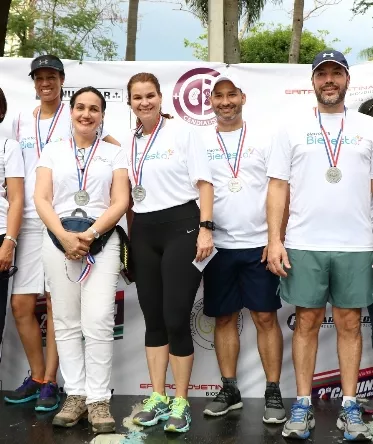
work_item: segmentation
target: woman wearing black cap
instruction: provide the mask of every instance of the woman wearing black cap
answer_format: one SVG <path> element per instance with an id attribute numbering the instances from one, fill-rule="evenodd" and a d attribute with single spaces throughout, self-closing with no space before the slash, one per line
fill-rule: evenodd
<path id="1" fill-rule="evenodd" d="M 51 55 L 42 55 L 32 61 L 30 75 L 33 80 L 37 96 L 40 97 L 40 104 L 35 117 L 32 110 L 20 113 L 13 122 L 13 137 L 19 141 L 22 150 L 25 168 L 25 199 L 23 221 L 18 240 L 16 264 L 18 271 L 15 276 L 11 303 L 17 329 L 27 357 L 32 374 L 25 379 L 21 386 L 5 397 L 6 402 L 19 404 L 37 398 L 36 411 L 50 411 L 59 407 L 58 387 L 56 381 L 56 374 L 58 366 L 58 357 L 56 347 L 51 305 L 49 292 L 47 295 L 47 319 L 46 362 L 44 359 L 41 334 L 39 324 L 35 314 L 37 295 L 45 293 L 44 274 L 41 256 L 43 225 L 36 211 L 33 198 L 36 166 L 45 145 L 50 142 L 57 142 L 69 138 L 71 134 L 71 121 L 69 107 L 62 103 L 62 88 L 65 78 L 64 65 L 58 57 Z M 105 136 L 103 140 L 119 145 L 111 136 Z"/>

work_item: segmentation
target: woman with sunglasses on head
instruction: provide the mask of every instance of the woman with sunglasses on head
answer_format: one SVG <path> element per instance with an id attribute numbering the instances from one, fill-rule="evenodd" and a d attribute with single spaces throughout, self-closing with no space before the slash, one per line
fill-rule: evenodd
<path id="1" fill-rule="evenodd" d="M 161 420 L 167 421 L 163 429 L 169 432 L 187 432 L 191 423 L 190 408 L 187 397 L 194 356 L 193 343 L 190 327 L 190 316 L 202 274 L 193 264 L 193 260 L 202 261 L 213 252 L 213 244 L 211 231 L 214 227 L 212 220 L 213 190 L 206 150 L 198 138 L 187 125 L 179 124 L 171 120 L 171 115 L 161 113 L 162 96 L 158 79 L 151 73 L 139 73 L 132 77 L 127 85 L 129 105 L 137 117 L 139 125 L 135 133 L 128 139 L 126 147 L 132 191 L 134 217 L 131 229 L 132 257 L 139 301 L 146 323 L 145 343 L 147 360 L 153 391 L 151 397 L 144 401 L 144 409 L 133 418 L 135 424 L 150 426 Z M 176 385 L 175 397 L 171 403 L 165 391 L 165 379 L 169 360 Z M 200 198 L 200 209 L 195 202 Z"/>
<path id="2" fill-rule="evenodd" d="M 124 150 L 97 138 L 97 131 L 104 117 L 106 102 L 101 93 L 93 87 L 85 87 L 76 92 L 70 100 L 73 131 L 73 136 L 70 140 L 49 144 L 42 153 L 38 165 L 34 198 L 37 212 L 49 231 L 44 232 L 42 254 L 47 283 L 50 287 L 57 347 L 60 360 L 60 369 L 65 382 L 65 390 L 68 396 L 61 410 L 54 418 L 53 425 L 71 427 L 87 414 L 95 433 L 109 433 L 115 430 L 115 423 L 109 408 L 111 393 L 109 386 L 112 366 L 115 298 L 120 268 L 120 244 L 118 235 L 114 228 L 127 209 L 129 198 L 129 182 Z M 73 232 L 66 227 L 60 219 L 74 214 L 77 208 L 93 220 L 94 224 L 82 232 Z M 91 256 L 90 249 L 96 240 L 104 247 L 95 256 Z M 57 248 L 56 241 L 62 248 L 64 253 Z"/>
<path id="3" fill-rule="evenodd" d="M 22 220 L 24 197 L 24 167 L 21 149 L 17 141 L 0 137 L 0 361 L 1 359 L 1 348 L 5 323 L 8 295 L 8 288 L 9 278 L 14 274 L 17 269 L 13 266 L 14 255 L 14 251 L 17 244 L 17 239 Z M 4 120 L 7 110 L 7 102 L 3 91 L 0 87 L 0 124 Z"/>
<path id="4" fill-rule="evenodd" d="M 35 411 L 49 411 L 59 408 L 59 393 L 56 377 L 58 365 L 58 358 L 55 339 L 49 290 L 45 285 L 44 272 L 41 257 L 41 250 L 43 226 L 34 206 L 33 195 L 35 184 L 35 168 L 46 143 L 69 139 L 71 132 L 71 122 L 69 106 L 64 104 L 61 99 L 63 95 L 62 88 L 65 78 L 64 65 L 58 57 L 52 55 L 38 56 L 32 61 L 30 75 L 33 80 L 36 93 L 40 100 L 40 106 L 35 111 L 21 112 L 13 121 L 13 137 L 20 142 L 25 166 L 25 200 L 23 221 L 18 241 L 16 265 L 19 269 L 14 279 L 11 305 L 17 329 L 31 369 L 31 375 L 25 379 L 22 385 L 5 397 L 5 401 L 17 404 L 37 399 Z M 43 294 L 46 289 L 47 313 L 46 356 L 44 360 L 40 327 L 35 314 L 36 301 L 39 294 Z M 118 144 L 114 139 L 106 134 L 101 134 L 105 141 Z"/>

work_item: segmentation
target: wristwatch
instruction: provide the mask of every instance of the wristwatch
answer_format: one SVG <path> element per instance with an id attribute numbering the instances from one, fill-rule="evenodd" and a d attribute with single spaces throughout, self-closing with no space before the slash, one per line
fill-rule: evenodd
<path id="1" fill-rule="evenodd" d="M 215 229 L 215 223 L 212 221 L 202 221 L 204 222 L 200 222 L 199 226 L 202 228 L 204 228 L 214 231 Z"/>
<path id="2" fill-rule="evenodd" d="M 95 239 L 99 239 L 100 235 L 100 233 L 92 227 L 89 227 L 89 228 L 93 233 Z"/>

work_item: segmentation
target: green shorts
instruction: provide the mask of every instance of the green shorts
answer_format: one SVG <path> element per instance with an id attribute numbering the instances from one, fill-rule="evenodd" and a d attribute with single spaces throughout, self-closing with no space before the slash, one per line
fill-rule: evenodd
<path id="1" fill-rule="evenodd" d="M 373 261 L 373 252 L 330 252 L 287 249 L 291 269 L 287 270 L 288 276 L 281 279 L 280 287 L 281 291 L 281 298 L 291 305 L 307 308 L 323 308 L 328 301 L 332 306 L 342 308 L 361 308 L 366 307 L 373 303 L 373 271 L 372 267 Z"/>

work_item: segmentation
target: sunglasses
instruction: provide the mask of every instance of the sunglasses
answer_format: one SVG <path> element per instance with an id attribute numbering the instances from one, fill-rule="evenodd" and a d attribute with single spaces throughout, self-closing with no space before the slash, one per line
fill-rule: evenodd
<path id="1" fill-rule="evenodd" d="M 12 266 L 8 269 L 10 270 L 7 270 L 0 272 L 0 280 L 5 280 L 11 278 L 18 270 L 19 269 L 15 266 Z"/>

